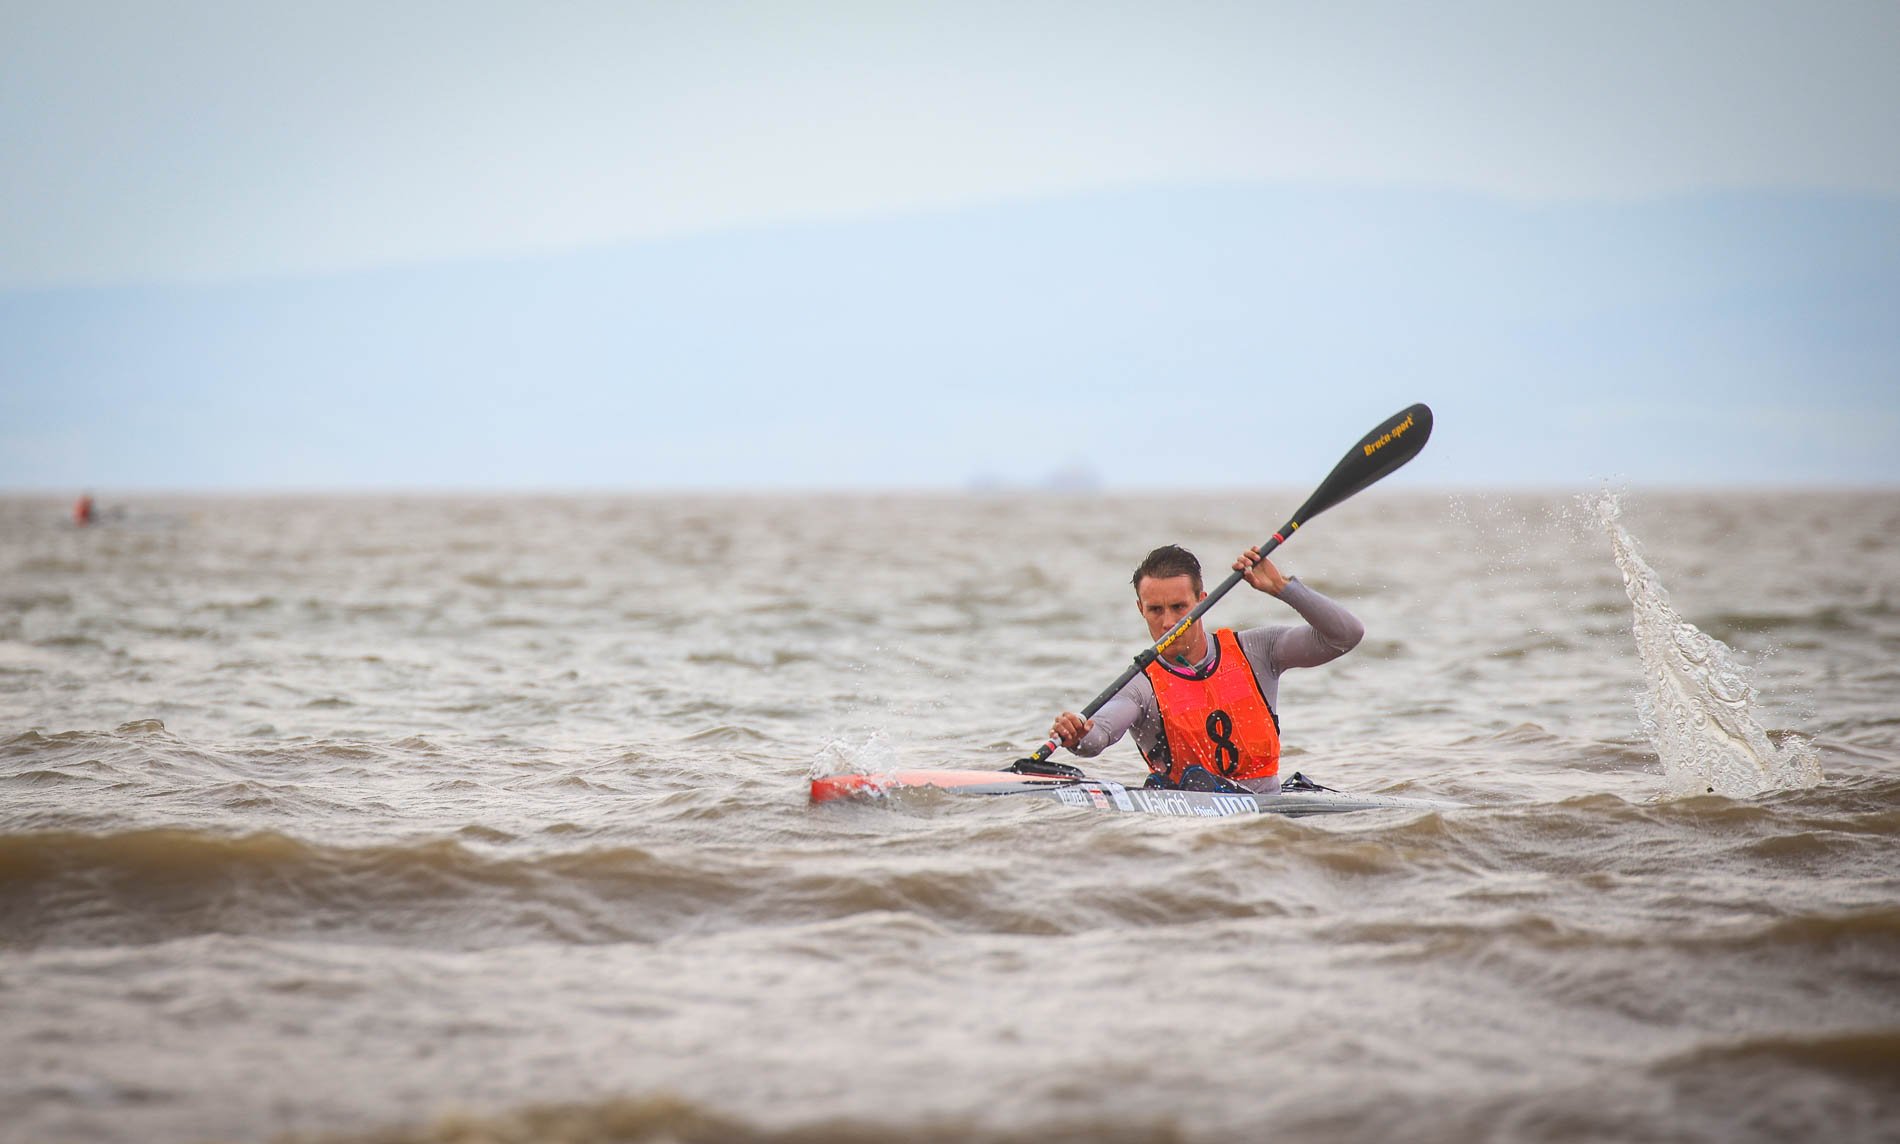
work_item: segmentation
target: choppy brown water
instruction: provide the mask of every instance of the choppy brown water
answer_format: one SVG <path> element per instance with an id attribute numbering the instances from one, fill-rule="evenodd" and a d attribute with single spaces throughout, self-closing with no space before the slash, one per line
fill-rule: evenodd
<path id="1" fill-rule="evenodd" d="M 954 798 L 809 809 L 802 784 L 812 767 L 1001 766 L 1116 673 L 1142 637 L 1124 577 L 1151 544 L 1178 539 L 1214 563 L 1270 531 L 1305 490 L 1191 499 L 984 497 L 241 498 L 136 502 L 106 527 L 72 529 L 55 502 L 0 499 L 0 1138 L 26 1140 L 984 1140 L 1882 1139 L 1900 1128 L 1900 493 L 1625 495 L 1621 521 L 1676 611 L 1650 615 L 1661 642 L 1704 654 L 1676 618 L 1734 650 L 1710 675 L 1779 751 L 1812 738 L 1825 781 L 1743 797 L 1680 797 L 1640 719 L 1694 730 L 1697 710 L 1655 690 L 1610 536 L 1582 500 L 1374 490 L 1303 530 L 1282 563 L 1357 610 L 1371 634 L 1348 658 L 1282 684 L 1291 764 L 1341 787 L 1462 799 L 1472 810 L 1311 820 L 1174 821 Z M 1280 622 L 1281 605 L 1255 595 L 1222 603 L 1222 623 Z M 1133 780 L 1141 766 L 1125 744 L 1092 769 Z"/>

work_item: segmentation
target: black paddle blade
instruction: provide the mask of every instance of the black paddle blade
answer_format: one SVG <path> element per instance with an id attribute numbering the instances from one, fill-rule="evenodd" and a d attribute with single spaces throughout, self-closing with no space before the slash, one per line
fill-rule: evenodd
<path id="1" fill-rule="evenodd" d="M 1071 765 L 1028 757 L 1017 760 L 1001 770 L 1008 772 L 1030 775 L 1041 775 L 1080 779 L 1087 777 L 1081 770 Z"/>
<path id="2" fill-rule="evenodd" d="M 1292 519 L 1301 526 L 1314 516 L 1354 495 L 1395 471 L 1420 453 L 1430 437 L 1434 416 L 1427 405 L 1419 402 L 1392 416 L 1368 433 L 1334 468 Z"/>

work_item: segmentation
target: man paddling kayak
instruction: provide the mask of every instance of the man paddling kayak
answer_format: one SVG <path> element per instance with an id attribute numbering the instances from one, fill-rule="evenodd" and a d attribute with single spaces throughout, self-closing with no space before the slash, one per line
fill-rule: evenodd
<path id="1" fill-rule="evenodd" d="M 1247 550 L 1232 564 L 1248 584 L 1291 605 L 1307 624 L 1216 631 L 1210 639 L 1199 619 L 1171 645 L 1167 657 L 1148 664 L 1089 719 L 1065 711 L 1054 721 L 1051 736 L 1077 756 L 1094 757 L 1133 728 L 1137 746 L 1151 771 L 1147 785 L 1188 789 L 1243 789 L 1266 795 L 1279 792 L 1278 766 L 1280 749 L 1277 689 L 1279 675 L 1289 668 L 1319 666 L 1348 652 L 1364 637 L 1363 624 L 1343 607 L 1281 571 L 1255 547 Z M 1159 641 L 1205 597 L 1199 560 L 1179 546 L 1166 545 L 1151 552 L 1132 575 L 1139 609 L 1154 640 Z"/>

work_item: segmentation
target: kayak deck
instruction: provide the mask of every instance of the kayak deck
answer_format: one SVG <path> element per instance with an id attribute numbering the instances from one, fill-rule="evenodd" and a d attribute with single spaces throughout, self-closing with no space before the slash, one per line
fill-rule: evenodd
<path id="1" fill-rule="evenodd" d="M 849 798 L 874 798 L 907 791 L 934 789 L 962 795 L 1036 797 L 1083 809 L 1187 817 L 1219 817 L 1242 814 L 1267 813 L 1293 817 L 1381 809 L 1434 811 L 1455 808 L 1458 804 L 1434 800 L 1342 792 L 1291 780 L 1279 795 L 1127 787 L 1107 780 L 985 771 L 915 770 L 874 774 L 847 774 L 812 778 L 810 798 L 813 804 Z"/>

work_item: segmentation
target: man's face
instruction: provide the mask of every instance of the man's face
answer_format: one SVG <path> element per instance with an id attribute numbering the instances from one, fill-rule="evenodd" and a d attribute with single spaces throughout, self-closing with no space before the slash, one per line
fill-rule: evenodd
<path id="1" fill-rule="evenodd" d="M 1185 574 L 1169 578 L 1143 577 L 1137 587 L 1138 606 L 1151 634 L 1151 641 L 1157 641 L 1190 612 L 1207 593 L 1195 591 L 1191 576 Z M 1195 642 L 1197 633 L 1193 628 L 1170 648 L 1171 652 L 1184 650 L 1185 645 Z M 1198 620 L 1194 629 L 1201 627 Z"/>

